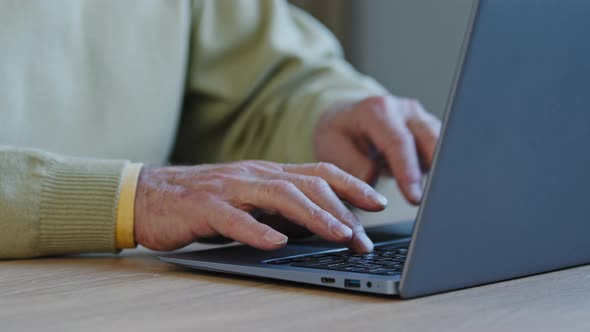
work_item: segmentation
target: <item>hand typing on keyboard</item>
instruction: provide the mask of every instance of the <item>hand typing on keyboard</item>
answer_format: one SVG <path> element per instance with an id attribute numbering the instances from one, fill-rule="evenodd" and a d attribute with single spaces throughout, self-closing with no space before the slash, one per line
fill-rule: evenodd
<path id="1" fill-rule="evenodd" d="M 296 224 L 329 241 L 345 243 L 356 252 L 370 252 L 374 248 L 358 219 L 344 204 L 341 199 L 367 211 L 379 211 L 385 207 L 387 200 L 367 184 L 331 164 L 323 163 L 295 165 L 258 161 L 246 161 L 236 163 L 179 167 L 144 168 L 139 177 L 135 210 L 135 233 L 137 242 L 151 249 L 160 250 L 172 250 L 189 244 L 197 239 L 221 235 L 264 250 L 278 249 L 286 244 L 289 233 L 285 234 L 282 225 Z M 263 222 L 264 216 L 253 216 L 253 212 L 282 216 L 280 224 L 271 227 Z"/>

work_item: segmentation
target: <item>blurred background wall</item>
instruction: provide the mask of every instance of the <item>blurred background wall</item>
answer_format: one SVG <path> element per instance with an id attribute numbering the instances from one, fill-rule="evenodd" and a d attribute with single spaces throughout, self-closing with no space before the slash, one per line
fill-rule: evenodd
<path id="1" fill-rule="evenodd" d="M 419 98 L 427 108 L 439 116 L 444 112 L 448 95 L 474 0 L 293 0 L 292 2 L 301 7 L 319 19 L 333 31 L 343 44 L 348 59 L 362 72 L 374 77 L 397 95 Z"/>
<path id="2" fill-rule="evenodd" d="M 296 4 L 315 16 L 333 31 L 343 45 L 347 58 L 358 70 L 375 78 L 388 88 L 393 94 L 413 97 L 421 100 L 425 107 L 440 117 L 443 115 L 466 31 L 469 18 L 475 0 L 291 0 Z M 383 177 L 378 183 L 376 189 L 386 195 L 390 202 L 386 210 L 377 214 L 373 213 L 356 212 L 360 219 L 366 223 L 385 223 L 402 220 L 414 220 L 416 208 L 408 205 L 401 196 L 393 179 Z"/>

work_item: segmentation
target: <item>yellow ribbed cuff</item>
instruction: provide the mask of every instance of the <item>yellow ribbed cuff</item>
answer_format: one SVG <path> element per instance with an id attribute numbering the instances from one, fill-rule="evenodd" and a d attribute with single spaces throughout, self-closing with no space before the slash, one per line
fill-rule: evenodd
<path id="1" fill-rule="evenodd" d="M 139 163 L 131 163 L 123 171 L 118 204 L 117 208 L 116 229 L 116 245 L 117 249 L 135 248 L 136 246 L 134 235 L 134 218 L 135 196 L 139 174 L 143 165 Z"/>

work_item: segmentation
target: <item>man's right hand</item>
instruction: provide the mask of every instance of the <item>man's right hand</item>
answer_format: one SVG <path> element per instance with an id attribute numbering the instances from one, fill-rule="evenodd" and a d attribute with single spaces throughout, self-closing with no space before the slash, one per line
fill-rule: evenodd
<path id="1" fill-rule="evenodd" d="M 251 213 L 259 210 L 269 214 L 278 214 L 284 218 L 286 223 L 290 222 L 303 227 L 329 241 L 345 243 L 353 250 L 362 253 L 371 251 L 373 247 L 357 217 L 342 203 L 341 199 L 366 211 L 381 211 L 388 201 L 367 184 L 331 164 L 323 163 L 298 165 L 256 161 L 244 161 L 235 163 L 181 167 L 144 168 L 140 174 L 136 196 L 135 215 L 135 239 L 140 244 L 153 250 L 173 250 L 187 245 L 199 239 L 220 235 L 263 250 L 277 249 L 287 244 L 287 236 L 254 218 Z"/>

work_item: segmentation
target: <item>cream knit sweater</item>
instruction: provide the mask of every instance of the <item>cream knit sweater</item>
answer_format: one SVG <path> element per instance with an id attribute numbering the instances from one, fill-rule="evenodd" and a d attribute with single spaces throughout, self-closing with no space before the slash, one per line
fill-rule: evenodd
<path id="1" fill-rule="evenodd" d="M 130 160 L 149 164 L 218 162 L 242 159 L 265 159 L 286 162 L 313 162 L 311 138 L 315 122 L 330 103 L 385 93 L 378 84 L 360 75 L 342 60 L 340 49 L 333 37 L 312 18 L 280 1 L 226 0 L 197 1 L 169 0 L 140 1 L 126 0 L 1 0 L 0 5 L 0 258 L 15 258 L 84 252 L 115 251 L 114 226 L 122 171 Z"/>

